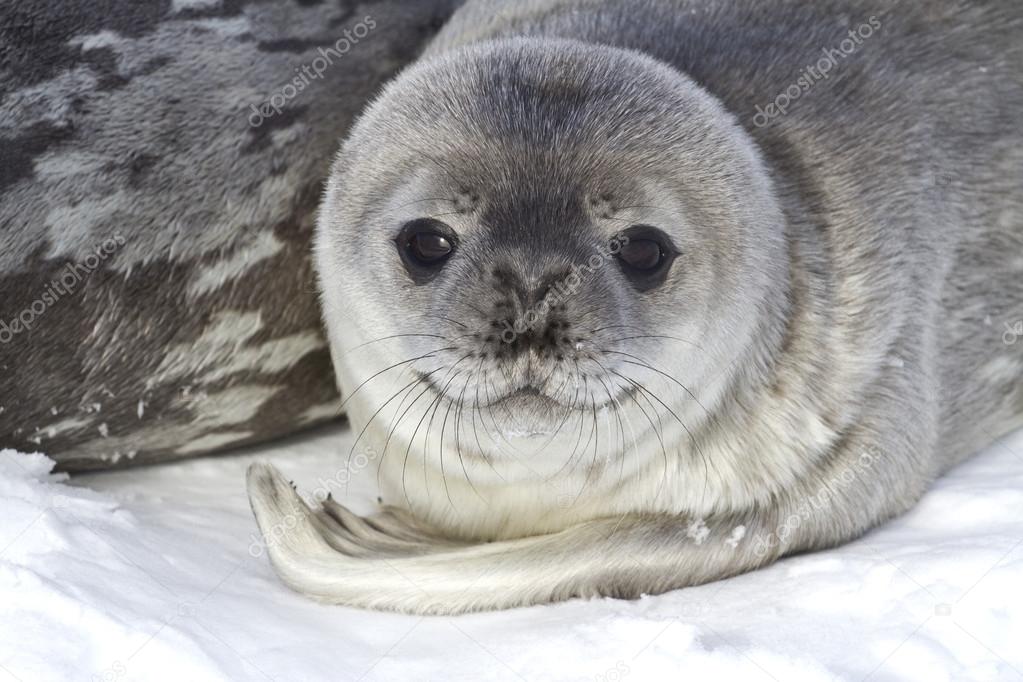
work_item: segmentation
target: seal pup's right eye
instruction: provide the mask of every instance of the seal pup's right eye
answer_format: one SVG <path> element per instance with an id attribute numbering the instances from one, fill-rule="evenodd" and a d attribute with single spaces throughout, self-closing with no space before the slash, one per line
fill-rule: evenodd
<path id="1" fill-rule="evenodd" d="M 433 278 L 453 253 L 457 242 L 455 234 L 451 228 L 443 222 L 430 218 L 422 218 L 407 222 L 402 227 L 395 241 L 404 265 L 416 283 L 423 283 Z"/>

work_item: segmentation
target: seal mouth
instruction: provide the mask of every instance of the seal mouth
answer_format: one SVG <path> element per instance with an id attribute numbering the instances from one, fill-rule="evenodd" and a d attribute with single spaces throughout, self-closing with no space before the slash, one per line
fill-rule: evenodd
<path id="1" fill-rule="evenodd" d="M 532 385 L 527 385 L 512 391 L 499 398 L 496 402 L 499 403 L 507 400 L 518 399 L 541 399 L 556 402 L 540 391 L 540 389 Z"/>
<path id="2" fill-rule="evenodd" d="M 626 398 L 634 392 L 632 388 L 627 389 L 612 398 L 608 395 L 605 400 L 596 403 L 583 401 L 577 404 L 567 404 L 548 394 L 534 384 L 526 384 L 496 397 L 491 394 L 486 402 L 476 399 L 475 392 L 471 390 L 467 395 L 472 395 L 474 399 L 467 402 L 461 400 L 458 395 L 441 389 L 430 374 L 416 370 L 415 375 L 443 400 L 457 406 L 480 408 L 492 408 L 499 407 L 506 411 L 516 413 L 555 416 L 573 412 L 587 412 L 604 409 Z"/>
<path id="3" fill-rule="evenodd" d="M 522 410 L 526 411 L 543 410 L 566 410 L 575 409 L 555 399 L 533 384 L 527 384 L 518 388 L 510 390 L 498 396 L 489 396 L 486 402 L 479 400 L 474 403 L 475 407 L 482 408 L 502 407 L 511 410 Z M 417 371 L 416 373 L 423 382 L 428 385 L 433 392 L 440 394 L 443 399 L 457 405 L 462 403 L 459 397 L 441 389 L 429 374 Z"/>
<path id="4" fill-rule="evenodd" d="M 513 390 L 494 400 L 486 406 L 506 406 L 512 409 L 531 410 L 566 410 L 570 408 L 544 393 L 538 388 L 532 385 L 527 385 Z"/>

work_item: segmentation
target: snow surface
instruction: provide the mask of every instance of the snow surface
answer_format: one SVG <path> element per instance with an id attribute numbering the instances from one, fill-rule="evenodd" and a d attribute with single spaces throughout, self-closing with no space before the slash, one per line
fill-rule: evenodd
<path id="1" fill-rule="evenodd" d="M 596 600 L 457 617 L 414 617 L 319 605 L 293 593 L 277 581 L 262 550 L 244 492 L 244 470 L 255 457 L 272 461 L 306 492 L 326 484 L 338 495 L 330 477 L 339 471 L 350 433 L 337 429 L 249 453 L 75 478 L 49 474 L 53 462 L 42 456 L 0 451 L 0 681 L 121 680 L 679 680 L 1023 680 L 1023 432 L 997 444 L 939 481 L 913 512 L 862 539 L 834 550 L 787 559 L 759 572 L 638 601 Z M 373 507 L 372 475 L 353 482 L 349 501 L 357 512 Z"/>

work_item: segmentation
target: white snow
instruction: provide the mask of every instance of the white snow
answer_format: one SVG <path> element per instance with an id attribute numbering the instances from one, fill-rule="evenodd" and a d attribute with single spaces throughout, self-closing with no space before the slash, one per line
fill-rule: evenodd
<path id="1" fill-rule="evenodd" d="M 272 460 L 307 493 L 338 468 L 349 432 L 337 429 L 249 453 L 76 478 L 48 474 L 53 462 L 42 456 L 0 451 L 0 681 L 127 680 L 646 680 L 1023 680 L 1023 432 L 997 444 L 937 482 L 913 512 L 839 549 L 791 558 L 753 574 L 636 601 L 596 600 L 450 618 L 404 616 L 319 605 L 291 592 L 277 581 L 266 559 L 244 494 L 244 470 L 255 457 Z M 370 512 L 375 498 L 371 471 L 353 480 L 349 500 L 355 511 Z"/>

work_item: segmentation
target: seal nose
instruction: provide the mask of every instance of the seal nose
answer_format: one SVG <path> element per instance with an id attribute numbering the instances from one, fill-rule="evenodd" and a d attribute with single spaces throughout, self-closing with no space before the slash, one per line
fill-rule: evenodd
<path id="1" fill-rule="evenodd" d="M 489 325 L 498 332 L 487 336 L 487 341 L 491 343 L 496 357 L 515 357 L 531 349 L 543 355 L 553 355 L 559 360 L 564 346 L 571 342 L 567 335 L 570 325 L 566 313 L 566 300 L 570 292 L 566 291 L 563 285 L 570 272 L 567 267 L 559 267 L 548 271 L 530 283 L 524 282 L 522 278 L 509 269 L 495 269 L 493 282 L 499 297 L 494 305 L 494 317 Z"/>

